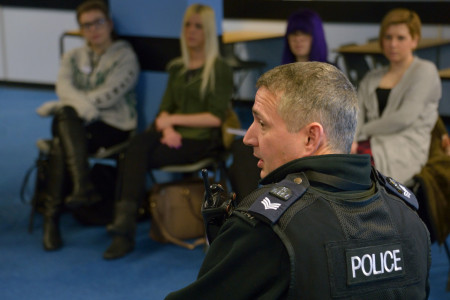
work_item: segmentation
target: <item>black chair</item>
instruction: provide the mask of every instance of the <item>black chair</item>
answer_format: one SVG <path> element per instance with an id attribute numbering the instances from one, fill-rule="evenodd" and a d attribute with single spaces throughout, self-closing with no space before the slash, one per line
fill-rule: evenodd
<path id="1" fill-rule="evenodd" d="M 341 65 L 342 61 L 347 76 L 351 82 L 355 87 L 358 87 L 359 83 L 365 75 L 371 68 L 366 58 L 366 55 L 362 54 L 354 53 L 339 53 L 336 57 L 335 61 L 335 65 Z M 357 44 L 348 44 L 341 47 L 355 45 Z"/>
<path id="2" fill-rule="evenodd" d="M 228 64 L 233 70 L 235 75 L 237 75 L 234 81 L 235 82 L 233 98 L 236 98 L 237 93 L 238 94 L 243 82 L 246 78 L 252 71 L 257 70 L 261 73 L 263 69 L 266 65 L 266 63 L 262 61 L 249 61 L 243 60 L 235 54 L 234 44 L 225 44 L 221 43 L 221 53 L 223 57 Z"/>
<path id="3" fill-rule="evenodd" d="M 370 57 L 372 61 L 373 68 L 378 68 L 376 67 L 384 66 L 389 64 L 389 62 L 385 56 L 381 53 L 377 54 L 371 54 Z M 366 41 L 369 43 L 377 43 L 378 45 L 378 37 L 373 37 L 375 38 L 370 38 Z"/>

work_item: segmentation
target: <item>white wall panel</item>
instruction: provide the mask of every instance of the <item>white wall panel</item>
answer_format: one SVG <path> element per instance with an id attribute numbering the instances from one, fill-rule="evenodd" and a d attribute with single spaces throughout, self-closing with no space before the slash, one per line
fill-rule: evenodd
<path id="1" fill-rule="evenodd" d="M 4 43 L 4 25 L 3 12 L 3 8 L 4 7 L 0 6 L 0 80 L 5 80 L 5 62 Z"/>
<path id="2" fill-rule="evenodd" d="M 6 58 L 5 71 L 5 79 L 11 81 L 51 84 L 55 83 L 60 61 L 59 48 L 59 38 L 64 31 L 76 29 L 78 26 L 75 17 L 75 12 L 58 10 L 30 9 L 3 7 L 3 23 L 4 43 L 2 50 Z"/>

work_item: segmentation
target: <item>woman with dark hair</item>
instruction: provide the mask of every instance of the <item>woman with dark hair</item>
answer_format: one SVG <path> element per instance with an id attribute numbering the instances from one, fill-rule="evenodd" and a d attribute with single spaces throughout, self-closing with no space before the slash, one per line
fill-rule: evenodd
<path id="1" fill-rule="evenodd" d="M 297 62 L 315 61 L 322 62 L 328 62 L 327 58 L 328 52 L 322 21 L 320 17 L 316 12 L 307 9 L 303 9 L 292 14 L 288 19 L 286 33 L 284 39 L 284 48 L 282 58 L 282 64 Z"/>
<path id="2" fill-rule="evenodd" d="M 98 149 L 109 147 L 127 140 L 136 127 L 137 118 L 134 88 L 139 74 L 138 60 L 131 46 L 126 41 L 115 39 L 113 24 L 106 5 L 103 1 L 90 0 L 82 3 L 77 9 L 77 19 L 81 34 L 86 42 L 85 46 L 71 50 L 64 54 L 56 83 L 56 90 L 59 100 L 47 102 L 36 110 L 40 116 L 53 116 L 52 131 L 53 137 L 49 157 L 49 171 L 46 192 L 43 231 L 43 245 L 46 250 L 55 250 L 63 246 L 59 228 L 59 216 L 63 203 L 72 208 L 95 203 L 102 199 L 94 191 L 94 187 L 89 177 L 88 153 L 95 153 Z M 65 181 L 70 181 L 72 186 L 70 194 L 65 198 Z"/>
<path id="3" fill-rule="evenodd" d="M 136 218 L 139 204 L 145 195 L 145 182 L 147 170 L 173 164 L 192 163 L 210 155 L 222 146 L 221 140 L 214 137 L 225 119 L 226 113 L 229 108 L 233 89 L 232 70 L 220 56 L 219 51 L 214 11 L 211 7 L 199 4 L 193 4 L 187 8 L 183 19 L 180 39 L 182 56 L 168 63 L 169 78 L 156 120 L 147 130 L 133 138 L 126 152 L 119 177 L 120 193 L 117 197 L 114 222 L 108 226 L 108 230 L 113 236 L 112 243 L 102 256 L 106 259 L 115 259 L 123 256 L 133 250 L 135 242 Z"/>

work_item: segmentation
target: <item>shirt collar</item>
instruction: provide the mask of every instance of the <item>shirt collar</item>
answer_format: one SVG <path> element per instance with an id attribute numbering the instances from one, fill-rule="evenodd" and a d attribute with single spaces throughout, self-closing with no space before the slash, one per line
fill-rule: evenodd
<path id="1" fill-rule="evenodd" d="M 306 172 L 310 170 L 321 173 L 338 177 L 357 184 L 371 186 L 371 170 L 370 155 L 338 154 L 329 154 L 327 155 L 310 156 L 291 161 L 273 171 L 260 181 L 262 185 L 278 182 L 284 179 L 288 174 L 302 172 Z M 310 183 L 314 186 L 314 181 Z"/>

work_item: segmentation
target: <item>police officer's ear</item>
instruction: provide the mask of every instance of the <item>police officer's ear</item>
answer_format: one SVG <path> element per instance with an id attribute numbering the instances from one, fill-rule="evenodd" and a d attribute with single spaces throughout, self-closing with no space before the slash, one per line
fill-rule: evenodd
<path id="1" fill-rule="evenodd" d="M 314 155 L 324 154 L 325 149 L 327 144 L 326 142 L 326 138 L 323 127 L 320 123 L 316 122 L 312 122 L 303 128 L 305 136 L 304 150 L 307 156 Z"/>

